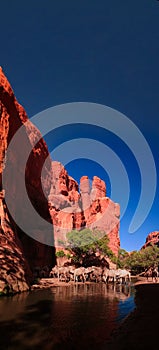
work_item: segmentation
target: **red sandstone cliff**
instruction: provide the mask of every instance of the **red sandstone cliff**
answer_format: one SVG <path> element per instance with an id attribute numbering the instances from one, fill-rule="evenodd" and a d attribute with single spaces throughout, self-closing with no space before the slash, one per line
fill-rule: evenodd
<path id="1" fill-rule="evenodd" d="M 120 247 L 119 230 L 120 207 L 106 196 L 106 187 L 104 181 L 94 175 L 92 184 L 92 188 L 90 188 L 89 180 L 87 176 L 83 176 L 80 181 L 80 191 L 79 191 L 77 182 L 69 176 L 63 165 L 58 162 L 52 162 L 52 169 L 53 173 L 52 184 L 49 199 L 49 204 L 50 212 L 54 226 L 54 232 L 55 246 L 59 248 L 62 247 L 61 242 L 66 242 L 66 233 L 73 229 L 80 229 L 84 227 L 95 228 L 105 232 L 108 236 L 110 241 L 109 246 L 116 256 Z"/>
<path id="2" fill-rule="evenodd" d="M 0 291 L 4 290 L 4 286 L 13 291 L 19 291 L 27 289 L 32 276 L 33 269 L 37 266 L 41 267 L 53 264 L 53 253 L 51 248 L 36 241 L 29 237 L 23 232 L 19 228 L 9 215 L 5 201 L 5 196 L 2 185 L 2 171 L 5 171 L 5 154 L 8 146 L 12 138 L 20 127 L 23 125 L 25 126 L 22 143 L 19 146 L 19 150 L 12 149 L 9 154 L 11 167 L 12 168 L 11 175 L 7 180 L 8 182 L 6 187 L 10 192 L 10 196 L 12 196 L 12 201 L 13 210 L 16 215 L 15 197 L 18 202 L 21 209 L 19 215 L 26 216 L 25 207 L 23 200 L 23 193 L 16 191 L 15 184 L 13 187 L 12 182 L 14 178 L 14 172 L 16 172 L 18 186 L 20 186 L 21 176 L 21 165 L 19 161 L 19 154 L 23 154 L 25 148 L 28 144 L 31 148 L 34 141 L 40 139 L 40 140 L 33 149 L 26 166 L 25 178 L 28 195 L 36 210 L 46 219 L 51 221 L 48 209 L 48 203 L 43 193 L 41 183 L 41 171 L 47 156 L 48 160 L 43 171 L 43 186 L 45 194 L 49 193 L 51 177 L 51 161 L 48 156 L 48 151 L 47 147 L 39 132 L 28 119 L 24 109 L 17 101 L 10 85 L 1 68 L 0 69 L 0 176 L 1 210 L 0 214 L 1 218 L 0 236 L 1 246 L 0 275 Z M 26 120 L 27 123 L 25 127 Z"/>
<path id="3" fill-rule="evenodd" d="M 146 239 L 146 241 L 142 248 L 142 249 L 147 248 L 145 247 L 152 245 L 150 244 L 154 244 L 158 246 L 159 246 L 159 231 L 156 231 L 149 233 Z"/>
<path id="4" fill-rule="evenodd" d="M 17 226 L 16 221 L 19 214 L 21 218 L 27 219 L 29 224 L 30 219 L 27 215 L 23 195 L 23 191 L 20 191 L 21 185 L 21 175 L 22 171 L 19 159 L 23 160 L 23 155 L 28 147 L 32 150 L 26 163 L 25 174 L 25 182 L 28 196 L 36 211 L 47 221 L 54 224 L 54 231 L 50 224 L 52 238 L 54 235 L 56 249 L 60 248 L 60 241 L 64 239 L 67 232 L 74 228 L 79 229 L 83 227 L 97 228 L 106 232 L 109 237 L 110 241 L 109 245 L 113 252 L 117 255 L 120 244 L 119 235 L 119 222 L 120 210 L 119 206 L 106 196 L 106 187 L 104 181 L 95 176 L 93 180 L 91 189 L 87 175 L 82 177 L 80 183 L 80 190 L 77 183 L 73 178 L 69 176 L 65 168 L 58 162 L 51 162 L 47 147 L 38 130 L 28 119 L 24 109 L 17 101 L 10 85 L 1 68 L 0 69 L 0 216 L 1 220 L 0 231 L 0 292 L 8 290 L 15 292 L 28 289 L 33 276 L 34 270 L 47 266 L 51 267 L 54 263 L 54 253 L 53 248 L 38 242 L 30 237 Z M 24 129 L 22 141 L 16 150 L 11 148 L 10 152 L 7 155 L 10 161 L 12 171 L 5 184 L 11 198 L 11 208 L 14 215 L 14 221 L 11 216 L 6 204 L 6 194 L 4 191 L 2 181 L 2 172 L 6 173 L 6 152 L 15 135 L 22 125 Z M 39 238 L 48 234 L 43 227 L 38 227 L 35 221 L 33 229 Z M 16 177 L 18 188 L 15 187 L 14 177 Z M 18 210 L 15 203 L 18 203 Z"/>

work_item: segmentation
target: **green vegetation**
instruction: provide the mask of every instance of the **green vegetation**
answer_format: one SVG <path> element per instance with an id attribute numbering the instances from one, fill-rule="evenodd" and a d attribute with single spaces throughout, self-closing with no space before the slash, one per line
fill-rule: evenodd
<path id="1" fill-rule="evenodd" d="M 62 250 L 58 250 L 60 251 L 57 251 L 55 255 L 57 255 L 55 256 L 60 258 L 61 257 L 65 257 L 66 255 L 64 251 Z"/>
<path id="2" fill-rule="evenodd" d="M 68 251 L 68 255 L 62 250 L 56 252 L 56 257 L 66 257 L 69 259 L 71 258 L 73 263 L 78 266 L 89 266 L 101 263 L 103 257 L 106 261 L 108 257 L 113 263 L 115 263 L 117 268 L 124 268 L 130 270 L 132 275 L 136 275 L 148 270 L 150 268 L 155 266 L 159 266 L 159 249 L 156 245 L 152 245 L 145 248 L 139 251 L 133 251 L 130 253 L 123 249 L 120 249 L 117 258 L 114 254 L 110 249 L 108 245 L 109 243 L 109 239 L 105 232 L 96 229 L 92 230 L 87 228 L 82 229 L 84 230 L 73 230 L 67 233 L 67 243 L 60 240 L 61 246 L 65 246 Z"/>
<path id="3" fill-rule="evenodd" d="M 67 241 L 68 243 L 67 248 L 72 254 L 73 252 L 73 257 L 72 259 L 75 264 L 77 264 L 85 266 L 89 265 L 92 261 L 94 259 L 98 260 L 97 259 L 96 255 L 98 252 L 100 257 L 102 254 L 105 258 L 109 257 L 112 261 L 116 262 L 116 258 L 115 256 L 108 246 L 109 241 L 108 237 L 105 233 L 98 230 L 93 230 L 86 228 L 80 231 L 76 230 L 70 231 L 72 232 L 67 233 Z"/>
<path id="4" fill-rule="evenodd" d="M 126 262 L 129 257 L 129 253 L 125 250 L 123 249 L 119 249 L 118 256 L 116 263 L 117 263 L 117 268 L 122 268 L 126 267 Z"/>
<path id="5" fill-rule="evenodd" d="M 117 262 L 118 267 L 122 268 L 126 268 L 130 270 L 132 274 L 136 275 L 148 270 L 150 268 L 159 265 L 159 248 L 155 245 L 151 245 L 139 251 L 134 251 L 130 253 L 128 253 L 124 250 L 122 248 L 119 252 L 118 259 L 118 264 Z"/>
<path id="6" fill-rule="evenodd" d="M 70 259 L 71 257 L 72 256 L 68 253 L 69 254 L 66 254 L 67 259 Z"/>

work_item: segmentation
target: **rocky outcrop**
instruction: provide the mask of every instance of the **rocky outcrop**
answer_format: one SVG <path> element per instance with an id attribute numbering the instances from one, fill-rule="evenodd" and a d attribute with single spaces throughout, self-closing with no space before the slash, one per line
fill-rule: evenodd
<path id="1" fill-rule="evenodd" d="M 157 245 L 159 248 L 159 231 L 155 231 L 150 233 L 149 233 L 146 239 L 146 241 L 142 248 L 140 249 L 143 249 L 153 244 Z"/>
<path id="2" fill-rule="evenodd" d="M 52 165 L 52 184 L 49 197 L 48 196 L 50 213 L 54 226 L 54 237 L 55 247 L 60 247 L 62 242 L 66 241 L 66 233 L 71 230 L 75 228 L 79 229 L 84 226 L 85 226 L 85 222 L 82 210 L 80 204 L 80 195 L 78 191 L 78 184 L 73 178 L 69 176 L 66 170 L 62 164 L 53 160 Z"/>
<path id="3" fill-rule="evenodd" d="M 9 214 L 6 204 L 2 181 L 2 172 L 5 172 L 6 156 L 6 151 L 13 137 L 22 125 L 23 127 L 23 138 L 17 149 L 11 149 L 8 155 L 11 168 L 10 176 L 7 178 L 5 186 L 10 194 L 12 210 L 15 219 L 16 215 L 20 215 L 26 217 L 27 214 L 24 202 L 23 195 L 20 190 L 21 182 L 21 163 L 18 159 L 23 159 L 23 154 L 27 148 L 32 150 L 29 157 L 26 165 L 25 178 L 27 193 L 30 200 L 38 213 L 47 220 L 52 222 L 49 214 L 47 198 L 45 196 L 50 192 L 51 176 L 51 162 L 47 147 L 39 132 L 36 128 L 28 119 L 24 109 L 17 101 L 10 85 L 1 68 L 0 69 L 0 189 L 3 199 L 1 199 L 1 238 L 6 239 L 8 243 L 6 243 L 8 248 L 4 245 L 1 246 L 1 267 L 0 272 L 1 290 L 4 281 L 10 285 L 11 281 L 11 277 L 6 262 L 10 260 L 10 264 L 15 262 L 16 266 L 13 273 L 15 282 L 16 280 L 19 290 L 25 290 L 32 278 L 32 271 L 35 266 L 43 266 L 48 265 L 52 266 L 53 262 L 53 253 L 52 248 L 38 242 L 30 237 L 18 227 Z M 16 207 L 15 202 L 18 203 L 18 208 L 21 208 L 20 213 L 16 213 Z M 19 286 L 19 278 L 21 272 L 21 286 Z M 15 185 L 15 175 L 17 178 L 17 189 Z M 42 173 L 42 182 L 41 179 L 41 171 Z"/>
<path id="4" fill-rule="evenodd" d="M 93 201 L 106 196 L 106 187 L 105 182 L 98 177 L 96 176 L 94 176 L 92 184 L 91 195 L 91 200 Z"/>
<path id="5" fill-rule="evenodd" d="M 27 290 L 33 278 L 33 274 L 41 269 L 45 272 L 55 264 L 55 254 L 54 245 L 58 251 L 62 246 L 63 242 L 66 238 L 66 233 L 73 229 L 81 230 L 84 227 L 97 228 L 101 231 L 104 231 L 110 238 L 110 247 L 117 256 L 120 243 L 119 236 L 119 223 L 120 209 L 118 204 L 112 202 L 106 195 L 106 187 L 104 181 L 95 176 L 91 187 L 87 175 L 81 178 L 79 188 L 77 183 L 73 178 L 69 176 L 64 166 L 57 162 L 52 162 L 50 158 L 46 144 L 37 128 L 28 120 L 25 110 L 17 101 L 10 85 L 1 68 L 0 69 L 0 216 L 1 220 L 0 225 L 0 240 L 1 244 L 0 253 L 1 258 L 0 263 L 0 292 L 15 292 Z M 45 230 L 42 223 L 39 227 L 35 219 L 34 222 L 28 214 L 26 203 L 24 199 L 23 182 L 25 183 L 26 193 L 36 213 L 48 223 L 49 232 Z M 28 234 L 19 224 L 18 217 L 22 221 L 27 221 L 28 226 L 32 225 L 33 236 Z M 19 130 L 23 130 L 20 141 L 16 147 L 12 147 L 12 143 Z M 47 238 L 51 236 L 52 246 L 40 243 L 44 241 L 47 243 Z M 7 164 L 9 160 L 10 168 L 9 174 L 7 171 Z M 2 174 L 5 175 L 5 185 L 2 179 Z M 10 202 L 8 202 L 8 192 L 9 194 Z M 37 238 L 37 241 L 31 237 Z"/>
<path id="6" fill-rule="evenodd" d="M 89 181 L 88 176 L 83 176 L 80 180 L 80 188 L 81 198 L 82 208 L 84 212 L 85 210 L 85 215 L 86 213 L 86 209 L 90 207 L 91 200 L 90 191 L 91 193 L 90 185 Z"/>
<path id="7" fill-rule="evenodd" d="M 109 246 L 116 256 L 120 247 L 119 230 L 120 207 L 106 196 L 106 186 L 103 180 L 95 176 L 92 182 L 92 188 L 90 188 L 89 180 L 87 176 L 83 176 L 80 181 L 80 188 L 79 190 L 77 182 L 70 177 L 63 165 L 58 162 L 53 162 L 52 165 L 53 174 L 52 183 L 49 199 L 50 214 L 54 225 L 54 232 L 55 246 L 59 249 L 66 245 L 66 233 L 74 229 L 80 229 L 84 227 L 88 227 L 94 229 L 98 229 L 108 235 L 109 239 Z"/>

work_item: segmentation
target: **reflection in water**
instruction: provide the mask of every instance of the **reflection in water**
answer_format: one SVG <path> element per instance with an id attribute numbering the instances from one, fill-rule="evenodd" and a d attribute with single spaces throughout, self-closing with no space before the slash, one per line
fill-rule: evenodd
<path id="1" fill-rule="evenodd" d="M 19 350 L 29 350 L 74 349 L 102 349 L 111 332 L 119 320 L 124 317 L 131 311 L 134 306 L 132 291 L 129 286 L 96 284 L 91 284 L 77 285 L 79 284 L 52 288 L 48 290 L 41 290 L 28 293 L 24 293 L 7 298 L 5 297 L 0 299 L 0 349 Z"/>

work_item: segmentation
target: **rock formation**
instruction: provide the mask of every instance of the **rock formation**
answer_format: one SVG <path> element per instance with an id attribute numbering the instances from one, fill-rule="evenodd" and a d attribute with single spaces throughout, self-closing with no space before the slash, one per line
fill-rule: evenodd
<path id="1" fill-rule="evenodd" d="M 116 256 L 120 247 L 119 230 L 120 207 L 106 196 L 106 187 L 104 181 L 96 176 L 94 176 L 92 183 L 92 188 L 90 188 L 89 180 L 87 176 L 83 176 L 80 181 L 80 193 L 79 191 L 77 182 L 69 176 L 62 164 L 54 161 L 52 164 L 53 175 L 51 188 L 49 198 L 50 215 L 54 224 L 54 232 L 55 246 L 59 249 L 61 249 L 66 241 L 66 233 L 74 229 L 80 229 L 84 227 L 95 228 L 105 232 L 109 238 L 109 246 Z"/>
<path id="2" fill-rule="evenodd" d="M 43 186 L 45 193 L 49 193 L 50 189 L 51 171 L 51 161 L 48 156 L 48 150 L 46 145 L 39 132 L 28 119 L 24 109 L 18 103 L 11 87 L 1 68 L 0 69 L 0 172 L 1 214 L 0 212 L 1 219 L 0 236 L 1 242 L 5 242 L 1 247 L 0 274 L 0 291 L 7 289 L 13 291 L 21 291 L 27 289 L 32 278 L 33 269 L 37 266 L 53 265 L 53 255 L 52 248 L 38 242 L 27 236 L 16 224 L 10 216 L 5 201 L 5 195 L 2 184 L 2 172 L 5 171 L 5 154 L 8 146 L 12 138 L 20 127 L 24 124 L 24 130 L 22 144 L 19 145 L 19 149 L 12 149 L 9 154 L 11 167 L 11 175 L 8 179 L 6 186 L 12 198 L 12 206 L 16 216 L 15 197 L 18 202 L 21 209 L 19 215 L 26 216 L 25 207 L 23 200 L 23 194 L 15 188 L 15 183 L 13 186 L 14 175 L 16 170 L 17 183 L 20 187 L 21 175 L 21 164 L 19 161 L 19 154 L 23 155 L 25 148 L 29 145 L 31 149 L 34 141 L 40 139 L 33 149 L 29 157 L 26 167 L 25 178 L 28 195 L 32 203 L 38 212 L 46 219 L 51 221 L 49 213 L 47 200 L 44 195 L 41 184 L 41 172 L 44 163 L 47 157 L 47 161 L 43 170 Z M 12 270 L 11 265 L 15 267 Z M 15 283 L 11 283 L 14 279 Z"/>
<path id="3" fill-rule="evenodd" d="M 146 239 L 146 241 L 142 248 L 143 249 L 153 244 L 157 245 L 159 248 L 159 231 L 156 231 L 149 233 Z"/>
<path id="4" fill-rule="evenodd" d="M 33 278 L 34 271 L 38 269 L 42 269 L 46 266 L 50 268 L 55 264 L 55 252 L 54 247 L 60 249 L 68 231 L 85 227 L 96 228 L 105 232 L 109 237 L 110 241 L 109 245 L 113 252 L 117 255 L 120 244 L 119 235 L 119 221 L 120 211 L 119 206 L 106 196 L 106 187 L 104 181 L 94 176 L 91 188 L 87 176 L 82 177 L 80 183 L 80 190 L 77 182 L 73 178 L 69 176 L 65 168 L 59 162 L 51 161 L 46 144 L 37 128 L 28 120 L 25 110 L 17 101 L 10 85 L 1 68 L 0 69 L 0 220 L 0 240 L 1 244 L 0 251 L 0 292 L 15 292 L 27 290 Z M 45 230 L 43 226 L 37 227 L 37 221 L 31 222 L 31 218 L 28 215 L 24 199 L 24 194 L 21 186 L 25 177 L 27 195 L 35 210 L 43 219 L 49 223 L 51 228 L 52 246 L 43 244 L 31 237 L 36 237 L 42 242 L 42 237 L 47 239 L 48 234 Z M 27 219 L 28 225 L 32 224 L 35 235 L 30 237 L 17 223 L 20 216 L 22 222 Z M 17 148 L 12 147 L 13 136 L 17 135 L 17 131 L 23 129 L 22 137 Z M 21 175 L 23 174 L 22 164 L 29 149 L 30 151 L 25 166 L 25 176 Z M 6 163 L 9 161 L 11 171 L 8 176 Z M 5 177 L 5 187 L 2 179 L 2 174 L 7 174 Z M 7 200 L 7 193 L 9 193 L 10 203 Z"/>
<path id="5" fill-rule="evenodd" d="M 9 292 L 14 293 L 23 291 L 29 289 L 30 279 L 31 281 L 32 275 L 29 266 L 24 256 L 23 249 L 20 241 L 14 228 L 14 225 L 12 225 L 9 217 L 8 216 L 7 209 L 5 203 L 3 191 L 0 194 L 0 216 L 1 220 L 0 235 L 0 292 L 7 293 Z"/>
<path id="6" fill-rule="evenodd" d="M 75 228 L 80 229 L 85 226 L 85 222 L 83 212 L 80 206 L 80 195 L 78 191 L 78 184 L 73 178 L 69 176 L 66 170 L 62 164 L 58 162 L 52 161 L 52 184 L 49 197 L 48 196 L 50 213 L 54 226 L 54 237 L 55 247 L 61 247 L 61 242 L 65 241 L 66 233 L 71 230 Z"/>

